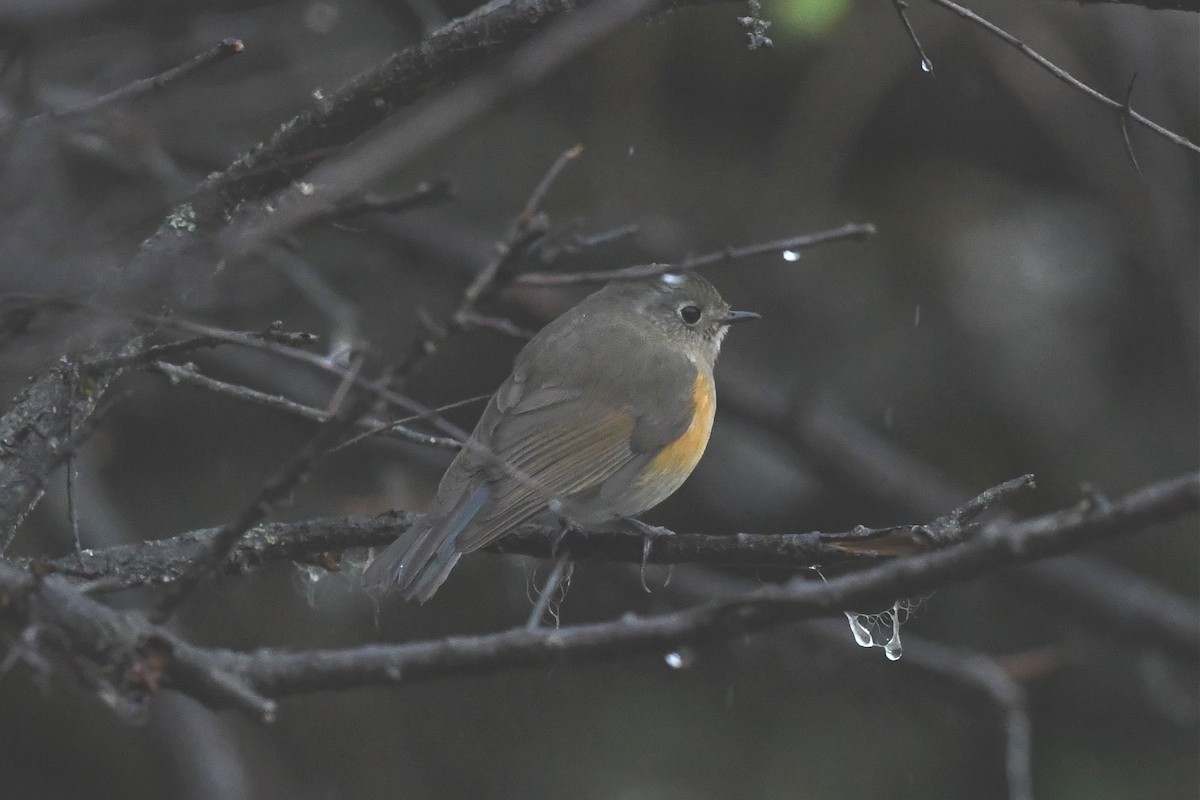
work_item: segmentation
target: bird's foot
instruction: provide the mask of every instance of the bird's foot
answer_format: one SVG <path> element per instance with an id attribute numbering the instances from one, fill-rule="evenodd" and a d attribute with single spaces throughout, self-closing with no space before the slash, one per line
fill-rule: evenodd
<path id="1" fill-rule="evenodd" d="M 562 544 L 571 532 L 582 532 L 582 528 L 569 519 L 562 517 L 559 520 L 560 527 L 558 531 L 551 540 L 551 553 L 552 557 L 557 555 Z"/>
<path id="2" fill-rule="evenodd" d="M 642 588 L 649 594 L 650 590 L 646 581 L 646 569 L 654 543 L 657 539 L 673 535 L 672 531 L 662 527 L 654 526 L 632 517 L 628 517 L 623 520 L 643 538 L 643 547 L 640 576 Z"/>

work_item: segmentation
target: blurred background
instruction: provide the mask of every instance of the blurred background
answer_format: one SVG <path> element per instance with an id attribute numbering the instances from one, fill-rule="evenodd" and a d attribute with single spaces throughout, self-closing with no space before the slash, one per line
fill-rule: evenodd
<path id="1" fill-rule="evenodd" d="M 1009 47 L 934 5 L 913 1 L 909 16 L 935 68 L 926 75 L 891 2 L 766 0 L 772 49 L 748 50 L 741 4 L 682 9 L 631 25 L 539 86 L 368 189 L 401 194 L 422 181 L 449 179 L 456 198 L 423 210 L 315 226 L 206 276 L 173 304 L 180 317 L 253 331 L 273 322 L 321 335 L 324 347 L 367 344 L 380 363 L 399 356 L 420 332 L 419 318 L 445 319 L 546 170 L 568 146 L 584 145 L 542 204 L 557 230 L 599 233 L 635 223 L 637 233 L 561 258 L 556 269 L 601 268 L 681 257 L 856 222 L 875 223 L 876 238 L 806 251 L 795 263 L 769 256 L 705 271 L 732 304 L 764 315 L 728 338 L 718 371 L 720 410 L 707 455 L 687 485 L 646 520 L 695 533 L 796 532 L 927 521 L 996 482 L 1032 471 L 1040 486 L 1017 509 L 1032 514 L 1077 502 L 1083 486 L 1113 496 L 1196 467 L 1200 450 L 1200 175 L 1195 157 L 1136 126 L 1128 133 L 1142 176 L 1127 155 L 1117 115 L 1051 78 Z M 1114 565 L 1196 605 L 1200 577 L 1195 518 L 1101 546 L 1056 570 L 1015 570 L 917 599 L 900 662 L 854 646 L 846 625 L 794 625 L 681 654 L 674 669 L 658 656 L 288 699 L 270 727 L 164 692 L 141 722 L 128 723 L 66 675 L 43 687 L 20 669 L 0 680 L 0 795 L 12 798 L 776 798 L 1006 798 L 1004 716 L 985 692 L 951 674 L 982 652 L 1029 692 L 1036 797 L 1059 800 L 1194 799 L 1200 786 L 1198 664 L 1119 630 L 1062 581 Z M 6 0 L 0 4 L 0 121 L 6 126 L 0 188 L 0 291 L 78 297 L 131 255 L 189 190 L 312 102 L 470 6 L 457 0 L 196 3 L 185 0 Z M 85 547 L 151 539 L 229 521 L 314 430 L 310 423 L 142 372 L 121 380 L 121 398 L 77 459 L 76 500 Z M 499 630 L 525 621 L 536 562 L 484 554 L 466 559 L 429 606 L 372 605 L 350 569 L 330 574 L 289 566 L 205 584 L 180 615 L 180 632 L 201 644 L 308 649 Z M 1134 75 L 1133 108 L 1195 141 L 1200 134 L 1200 26 L 1197 15 L 1112 5 L 974 0 L 971 6 L 1095 88 L 1122 100 Z M 424 508 L 449 457 L 442 451 L 375 441 L 330 457 L 279 518 Z M 712 585 L 704 574 L 650 569 L 648 595 L 628 569 L 581 562 L 560 611 L 564 624 L 679 608 Z M 484 330 L 453 337 L 410 382 L 409 393 L 431 406 L 493 391 L 521 343 Z M 233 35 L 247 51 L 163 92 L 79 120 L 27 129 L 11 121 L 79 103 L 174 65 Z M 29 375 L 89 342 L 104 315 L 44 315 L 0 350 L 0 395 L 12 398 Z M 325 375 L 259 354 L 228 349 L 189 355 L 205 373 L 323 407 L 336 384 Z M 10 552 L 58 556 L 72 547 L 61 473 Z M 503 293 L 487 309 L 536 329 L 583 294 L 523 287 Z M 448 415 L 470 427 L 478 405 Z"/>

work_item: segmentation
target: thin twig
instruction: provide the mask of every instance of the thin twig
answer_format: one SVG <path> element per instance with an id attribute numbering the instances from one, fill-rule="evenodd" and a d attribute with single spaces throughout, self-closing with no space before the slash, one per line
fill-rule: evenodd
<path id="1" fill-rule="evenodd" d="M 474 312 L 463 312 L 456 315 L 456 320 L 466 328 L 476 328 L 488 330 L 519 340 L 527 340 L 533 337 L 537 332 L 524 328 L 505 318 L 491 315 L 485 315 Z"/>
<path id="2" fill-rule="evenodd" d="M 529 197 L 520 215 L 527 219 L 531 218 L 539 211 L 545 196 L 564 168 L 572 161 L 582 154 L 584 148 L 582 144 L 577 144 L 562 153 L 547 172 Z"/>
<path id="3" fill-rule="evenodd" d="M 221 62 L 244 51 L 242 40 L 231 38 L 223 40 L 208 50 L 179 65 L 150 78 L 136 80 L 118 89 L 75 107 L 42 113 L 25 119 L 20 124 L 27 127 L 51 121 L 60 121 L 90 115 L 106 107 L 119 103 L 133 100 L 163 89 L 208 67 Z"/>
<path id="4" fill-rule="evenodd" d="M 422 182 L 411 192 L 403 195 L 387 196 L 368 194 L 347 197 L 336 206 L 334 216 L 338 218 L 348 218 L 370 213 L 399 213 L 415 209 L 428 207 L 454 198 L 454 186 L 447 180 L 436 180 L 429 182 Z"/>
<path id="5" fill-rule="evenodd" d="M 549 225 L 538 209 L 547 192 L 566 166 L 582 152 L 582 146 L 576 145 L 559 156 L 533 190 L 523 208 L 516 216 L 503 237 L 495 244 L 493 256 L 476 275 L 464 291 L 458 307 L 444 324 L 426 326 L 428 332 L 414 341 L 409 353 L 398 368 L 398 374 L 408 376 L 435 353 L 439 346 L 455 334 L 475 325 L 497 329 L 509 335 L 520 330 L 514 325 L 504 323 L 496 318 L 479 316 L 477 309 L 481 302 L 495 293 L 510 280 L 511 268 L 533 243 L 543 237 Z"/>
<path id="6" fill-rule="evenodd" d="M 1152 131 L 1176 145 L 1196 153 L 1200 153 L 1200 146 L 1185 137 L 1173 132 L 1138 113 L 1126 108 L 1126 105 L 1105 95 L 1079 80 L 1063 69 L 1036 52 L 1021 40 L 970 10 L 948 0 L 928 0 L 934 4 L 942 7 L 981 27 L 1017 50 L 1061 81 L 1066 83 L 1094 100 L 1103 104 Z"/>
<path id="7" fill-rule="evenodd" d="M 932 77 L 934 73 L 933 63 L 924 50 L 908 17 L 908 3 L 904 0 L 893 0 L 893 4 L 901 20 L 906 32 L 917 52 L 920 59 L 921 69 Z"/>
<path id="8" fill-rule="evenodd" d="M 66 499 L 73 544 L 76 557 L 80 556 L 82 549 L 78 509 L 76 501 L 76 475 L 75 447 L 66 457 Z M 75 363 L 67 367 L 66 378 L 69 383 L 68 393 L 72 397 L 76 396 L 79 391 L 79 373 Z M 75 404 L 71 404 L 68 428 L 70 440 L 74 440 L 76 435 Z"/>
<path id="9" fill-rule="evenodd" d="M 726 249 L 688 258 L 673 264 L 648 264 L 608 270 L 569 273 L 535 272 L 522 274 L 514 280 L 519 284 L 542 286 L 557 286 L 605 282 L 616 280 L 632 280 L 658 276 L 666 273 L 693 270 L 721 263 L 731 262 L 764 254 L 792 251 L 843 240 L 862 240 L 875 234 L 875 227 L 870 224 L 858 224 L 850 223 L 834 229 L 735 248 Z"/>
<path id="10" fill-rule="evenodd" d="M 1125 99 L 1120 116 L 1120 127 L 1127 156 L 1135 168 L 1140 180 L 1145 182 L 1145 178 L 1133 148 L 1128 126 L 1128 120 L 1132 112 L 1131 102 L 1133 91 L 1137 76 L 1135 71 L 1130 79 L 1127 89 Z"/>
<path id="11" fill-rule="evenodd" d="M 224 562 L 245 533 L 268 516 L 312 470 L 316 464 L 358 420 L 374 400 L 369 394 L 363 394 L 334 410 L 316 433 L 287 465 L 264 484 L 253 501 L 233 520 L 222 527 L 212 538 L 203 552 L 163 594 L 156 605 L 153 618 L 160 621 L 169 617 L 187 594 L 197 583 Z"/>
<path id="12" fill-rule="evenodd" d="M 464 80 L 415 115 L 333 162 L 321 166 L 309 173 L 308 180 L 336 202 L 383 174 L 411 162 L 428 148 L 545 79 L 628 22 L 663 5 L 663 0 L 601 0 L 578 8 L 515 51 L 511 57 L 493 69 L 480 72 Z M 225 238 L 223 251 L 232 258 L 254 250 L 258 243 L 292 231 L 308 222 L 306 204 L 290 202 L 290 193 L 286 191 L 270 204 L 276 211 L 254 215 Z"/>
<path id="13" fill-rule="evenodd" d="M 283 332 L 276 323 L 263 332 L 250 334 L 220 328 L 173 317 L 165 317 L 118 310 L 82 301 L 56 301 L 70 306 L 125 316 L 141 321 L 172 328 L 223 343 L 227 343 L 266 352 L 279 357 L 309 365 L 345 381 L 348 373 L 347 368 L 332 361 L 295 345 L 310 345 L 315 339 L 312 334 Z M 447 436 L 460 442 L 466 439 L 466 433 L 439 416 L 437 412 L 389 388 L 379 381 L 352 376 L 354 385 L 414 415 L 414 419 L 426 421 L 438 428 Z M 139 346 L 128 349 L 127 353 L 104 361 L 122 362 L 127 359 L 140 364 L 146 348 Z M 46 298 L 22 295 L 45 302 Z"/>

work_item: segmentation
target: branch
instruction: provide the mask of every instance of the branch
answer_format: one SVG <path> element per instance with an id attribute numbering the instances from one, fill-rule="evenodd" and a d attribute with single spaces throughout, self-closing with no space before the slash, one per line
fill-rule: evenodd
<path id="1" fill-rule="evenodd" d="M 127 264 L 107 275 L 100 285 L 104 292 L 137 288 L 154 292 L 195 259 L 211 262 L 201 254 L 212 236 L 227 226 L 228 215 L 240 206 L 269 196 L 397 111 L 444 84 L 456 80 L 481 67 L 490 58 L 530 38 L 558 16 L 590 4 L 591 0 L 494 0 L 391 57 L 283 125 L 274 136 L 204 182 L 188 201 L 177 207 Z M 95 377 L 81 397 L 73 397 L 58 368 L 50 368 L 37 375 L 0 420 L 0 545 L 11 537 L 20 521 L 41 496 L 40 485 L 56 461 L 54 442 L 70 436 L 71 423 L 83 424 L 95 409 L 95 403 L 121 371 L 115 370 Z M 139 348 L 139 338 L 99 344 L 92 356 L 101 360 Z"/>
<path id="2" fill-rule="evenodd" d="M 1075 0 L 1083 5 L 1096 4 L 1107 4 L 1116 3 L 1139 6 L 1154 10 L 1174 10 L 1200 12 L 1200 0 Z"/>
<path id="3" fill-rule="evenodd" d="M 89 424 L 105 391 L 121 371 L 113 370 L 93 377 L 79 385 L 72 377 L 73 365 L 61 363 L 38 376 L 17 396 L 11 409 L 0 418 L 0 554 L 8 547 L 25 517 L 42 496 L 48 477 L 68 454 L 68 448 L 80 444 L 77 427 L 87 431 L 95 426 Z"/>
<path id="4" fill-rule="evenodd" d="M 410 163 L 421 153 L 553 74 L 556 70 L 638 16 L 662 9 L 665 0 L 598 0 L 580 8 L 516 50 L 510 58 L 493 69 L 480 72 L 465 79 L 410 118 L 337 160 L 312 171 L 308 178 L 317 193 L 308 198 L 293 192 L 281 192 L 268 210 L 253 215 L 223 238 L 223 255 L 236 257 L 254 251 L 261 242 L 287 233 L 310 221 L 313 206 L 332 198 L 335 203 L 381 175 Z"/>
<path id="5" fill-rule="evenodd" d="M 1125 569 L 1117 567 L 1096 557 L 1078 555 L 1073 557 L 1030 565 L 1013 576 L 1018 582 L 1036 584 L 1039 591 L 1061 602 L 1066 601 L 1084 610 L 1084 619 L 1099 619 L 1104 632 L 1155 646 L 1171 654 L 1195 660 L 1200 659 L 1200 630 L 1194 597 L 1186 599 L 1175 595 Z"/>
<path id="6" fill-rule="evenodd" d="M 960 501 L 964 493 L 936 468 L 921 460 L 830 403 L 823 402 L 814 407 L 797 408 L 788 394 L 743 375 L 720 386 L 725 408 L 738 411 L 799 448 L 806 458 L 814 459 L 825 474 L 875 500 L 914 515 L 927 515 Z M 1119 630 L 1171 653 L 1182 653 L 1200 659 L 1200 617 L 1194 603 L 1125 568 L 1093 558 L 1067 556 L 1039 563 L 1034 570 L 1014 571 L 1012 578 L 1040 590 L 1052 608 L 1063 609 L 1065 602 L 1078 604 L 1088 611 L 1078 617 L 1100 632 Z"/>
<path id="7" fill-rule="evenodd" d="M 693 270 L 716 264 L 729 262 L 763 254 L 797 252 L 806 248 L 828 243 L 845 240 L 861 241 L 875 234 L 875 225 L 848 223 L 839 228 L 736 248 L 730 248 L 690 258 L 671 264 L 651 264 L 627 267 L 619 269 L 569 273 L 534 272 L 520 275 L 515 282 L 521 284 L 540 286 L 557 286 L 648 278 L 672 272 Z"/>
<path id="8" fill-rule="evenodd" d="M 663 651 L 852 608 L 872 607 L 1017 564 L 1051 556 L 1117 534 L 1130 533 L 1200 508 L 1200 474 L 1190 474 L 1146 487 L 1107 505 L 1088 504 L 1017 523 L 991 524 L 966 543 L 822 582 L 800 580 L 708 602 L 679 612 L 554 629 L 517 629 L 495 634 L 394 645 L 370 645 L 353 649 L 298 652 L 259 650 L 251 653 L 193 647 L 135 612 L 117 612 L 70 588 L 58 575 L 40 580 L 0 559 L 0 616 L 22 625 L 62 631 L 70 646 L 69 653 L 118 675 L 123 692 L 153 692 L 161 681 L 214 707 L 237 706 L 262 719 L 272 719 L 275 709 L 268 697 L 403 682 L 502 669 Z"/>
<path id="9" fill-rule="evenodd" d="M 204 577 L 228 559 L 238 543 L 250 529 L 259 524 L 306 478 L 318 462 L 335 447 L 339 439 L 353 427 L 374 402 L 374 397 L 364 393 L 340 404 L 291 460 L 264 484 L 252 502 L 246 505 L 235 518 L 217 530 L 205 544 L 199 557 L 188 564 L 159 600 L 156 616 L 164 619 L 170 616 L 188 592 Z M 350 375 L 357 377 L 357 365 Z M 353 381 L 348 380 L 343 384 L 347 386 Z"/>
<path id="10" fill-rule="evenodd" d="M 328 411 L 305 405 L 281 396 L 265 393 L 246 386 L 220 381 L 201 374 L 193 365 L 179 365 L 158 361 L 147 365 L 148 369 L 163 374 L 172 384 L 183 383 L 194 385 L 216 393 L 284 412 L 320 423 L 327 422 L 331 415 Z M 385 434 L 416 444 L 446 449 L 458 450 L 461 445 L 458 439 L 419 432 L 406 427 L 401 423 L 421 418 L 417 416 L 398 421 L 379 422 L 364 417 L 355 424 L 364 431 L 364 437 Z M 438 412 L 446 410 L 450 406 L 443 406 L 433 410 Z M 357 440 L 338 445 L 339 450 Z M 465 402 L 475 402 L 481 399 L 476 397 Z"/>
<path id="11" fill-rule="evenodd" d="M 120 88 L 77 106 L 65 109 L 47 112 L 24 119 L 20 124 L 27 128 L 47 122 L 71 119 L 92 114 L 108 106 L 136 99 L 161 90 L 208 67 L 224 61 L 244 51 L 242 40 L 231 38 L 223 40 L 210 49 L 177 66 L 155 76 L 134 81 Z"/>
<path id="12" fill-rule="evenodd" d="M 116 683 L 123 698 L 147 696 L 156 691 L 164 680 L 184 693 L 211 703 L 239 708 L 262 720 L 274 719 L 276 705 L 211 658 L 207 652 L 184 642 L 168 629 L 150 624 L 137 612 L 122 613 L 99 603 L 73 589 L 57 575 L 39 579 L 0 560 L 0 615 L 27 626 L 45 626 L 62 634 L 69 646 L 68 656 L 85 659 L 106 671 L 115 669 L 119 676 Z"/>
<path id="13" fill-rule="evenodd" d="M 797 620 L 889 603 L 894 598 L 918 594 L 1009 566 L 1055 555 L 1117 534 L 1130 533 L 1200 508 L 1200 475 L 1191 474 L 1142 488 L 1105 507 L 1075 508 L 1017 523 L 988 526 L 977 539 L 949 549 L 926 554 L 824 582 L 796 581 L 658 616 L 634 617 L 556 629 L 515 629 L 501 633 L 395 645 L 372 645 L 344 650 L 323 650 L 304 653 L 261 650 L 252 653 L 213 651 L 213 660 L 269 697 L 404 682 L 523 667 L 665 651 Z"/>
<path id="14" fill-rule="evenodd" d="M 1180 147 L 1200 154 L 1200 146 L 1129 108 L 1127 104 L 1109 97 L 1081 81 L 1034 50 L 1015 36 L 970 10 L 948 0 L 928 0 L 934 4 L 940 6 L 977 25 L 1014 48 L 1055 77 L 1094 100 L 1118 112 L 1123 120 L 1130 119 Z"/>
<path id="15" fill-rule="evenodd" d="M 930 524 L 871 528 L 860 526 L 846 532 L 828 533 L 707 535 L 674 533 L 657 537 L 648 555 L 641 536 L 624 531 L 571 529 L 564 536 L 559 525 L 525 525 L 489 547 L 489 551 L 554 559 L 556 549 L 569 548 L 573 558 L 627 563 L 692 564 L 726 567 L 808 568 L 850 562 L 872 563 L 881 558 L 911 555 L 959 542 L 978 531 L 973 519 L 996 502 L 1032 486 L 1032 478 L 1025 476 L 993 488 Z M 215 570 L 226 575 L 241 574 L 281 560 L 326 564 L 337 561 L 329 556 L 354 547 L 385 546 L 422 519 L 422 515 L 400 510 L 376 516 L 358 516 L 259 525 L 248 531 Z M 75 579 L 102 580 L 112 588 L 129 588 L 150 584 L 174 583 L 218 534 L 218 529 L 203 529 L 164 539 L 92 550 L 37 563 L 40 570 L 50 570 Z"/>

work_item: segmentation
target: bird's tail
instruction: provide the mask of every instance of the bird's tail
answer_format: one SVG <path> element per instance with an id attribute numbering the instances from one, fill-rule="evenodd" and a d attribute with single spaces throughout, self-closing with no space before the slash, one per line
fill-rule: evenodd
<path id="1" fill-rule="evenodd" d="M 463 496 L 446 515 L 437 515 L 436 510 L 420 523 L 416 524 L 381 552 L 366 568 L 363 579 L 367 587 L 388 591 L 399 589 L 406 600 L 417 600 L 422 603 L 429 600 L 446 579 L 462 554 L 456 547 L 456 539 L 478 513 L 490 492 L 485 484 L 481 484 Z"/>

